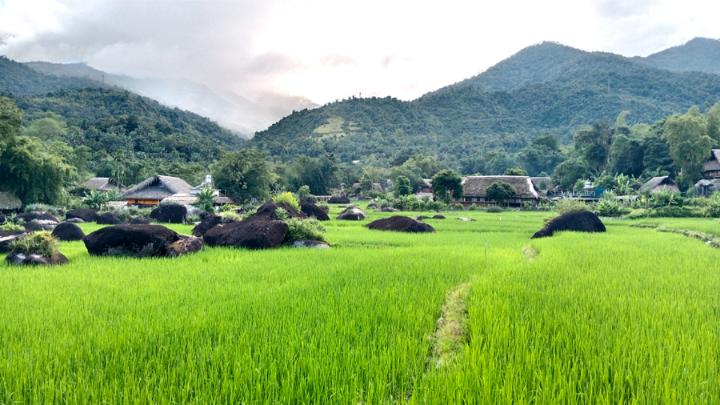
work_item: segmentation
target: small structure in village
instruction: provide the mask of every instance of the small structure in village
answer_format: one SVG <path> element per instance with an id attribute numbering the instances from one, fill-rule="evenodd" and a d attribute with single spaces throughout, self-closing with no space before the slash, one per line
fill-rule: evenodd
<path id="1" fill-rule="evenodd" d="M 674 192 L 678 192 L 680 191 L 675 181 L 668 176 L 657 176 L 652 178 L 641 186 L 639 192 L 645 194 L 652 194 L 663 191 Z"/>
<path id="2" fill-rule="evenodd" d="M 22 206 L 21 200 L 12 193 L 8 192 L 0 191 L 0 213 L 10 213 L 19 211 Z"/>
<path id="3" fill-rule="evenodd" d="M 176 193 L 167 197 L 162 200 L 162 203 L 169 203 L 189 206 L 195 204 L 198 200 L 198 195 L 205 189 L 211 189 L 213 193 L 213 201 L 215 206 L 220 206 L 234 203 L 233 200 L 226 196 L 222 195 L 220 191 L 214 187 L 212 177 L 211 175 L 206 175 L 202 183 L 193 187 L 187 192 L 182 192 Z"/>
<path id="4" fill-rule="evenodd" d="M 158 205 L 166 198 L 179 193 L 189 193 L 192 188 L 186 181 L 180 178 L 169 176 L 155 175 L 145 180 L 128 190 L 122 195 L 122 199 L 126 201 L 127 205 L 133 205 L 143 207 L 153 207 Z"/>
<path id="5" fill-rule="evenodd" d="M 709 158 L 703 165 L 703 179 L 700 180 L 694 185 L 699 195 L 708 196 L 713 193 L 720 191 L 720 149 L 712 149 Z"/>
<path id="6" fill-rule="evenodd" d="M 462 181 L 463 191 L 462 197 L 457 201 L 464 205 L 495 205 L 499 202 L 491 200 L 487 196 L 487 189 L 494 183 L 504 182 L 510 185 L 515 191 L 515 196 L 502 201 L 503 205 L 520 207 L 526 204 L 536 205 L 540 201 L 540 197 L 529 176 L 516 176 L 500 175 L 498 176 L 470 176 L 464 177 Z"/>
<path id="7" fill-rule="evenodd" d="M 422 178 L 418 190 L 414 195 L 418 198 L 426 198 L 433 199 L 432 183 L 431 179 Z"/>
<path id="8" fill-rule="evenodd" d="M 553 193 L 555 186 L 554 182 L 552 178 L 547 176 L 541 176 L 537 177 L 529 177 L 535 189 L 539 194 L 544 195 L 549 195 Z"/>
<path id="9" fill-rule="evenodd" d="M 118 192 L 122 190 L 121 186 L 113 179 L 108 177 L 93 177 L 84 182 L 80 184 L 78 188 L 84 190 L 94 190 L 107 192 L 112 191 L 118 191 Z"/>

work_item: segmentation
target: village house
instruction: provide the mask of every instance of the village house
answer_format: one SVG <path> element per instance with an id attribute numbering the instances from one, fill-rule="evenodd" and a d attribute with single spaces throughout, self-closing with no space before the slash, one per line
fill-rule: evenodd
<path id="1" fill-rule="evenodd" d="M 428 198 L 432 199 L 433 195 L 431 179 L 423 178 L 420 183 L 418 190 L 414 195 L 418 198 Z"/>
<path id="2" fill-rule="evenodd" d="M 181 178 L 169 176 L 155 175 L 145 180 L 126 191 L 121 198 L 126 201 L 127 205 L 133 205 L 143 207 L 151 207 L 159 205 L 162 200 L 173 195 L 183 193 L 190 193 L 192 187 Z"/>
<path id="3" fill-rule="evenodd" d="M 20 199 L 16 197 L 13 193 L 9 192 L 4 192 L 0 191 L 0 213 L 7 213 L 18 212 L 22 206 L 22 203 Z"/>
<path id="4" fill-rule="evenodd" d="M 203 181 L 199 185 L 192 187 L 189 192 L 184 192 L 176 193 L 167 197 L 162 200 L 162 203 L 171 203 L 189 206 L 198 202 L 198 194 L 205 189 L 211 189 L 213 193 L 213 202 L 215 206 L 225 205 L 234 203 L 233 200 L 226 196 L 222 195 L 220 191 L 214 187 L 213 181 L 211 175 L 206 175 Z"/>
<path id="5" fill-rule="evenodd" d="M 703 165 L 703 179 L 700 180 L 694 185 L 699 195 L 704 196 L 708 196 L 715 192 L 720 191 L 720 149 L 712 149 L 709 157 Z"/>
<path id="6" fill-rule="evenodd" d="M 515 191 L 516 195 L 512 198 L 503 201 L 503 204 L 508 206 L 521 207 L 526 204 L 530 204 L 534 206 L 540 201 L 540 195 L 535 188 L 529 176 L 510 176 L 502 175 L 500 176 L 470 176 L 464 177 L 462 181 L 463 191 L 462 197 L 457 202 L 466 206 L 474 204 L 477 205 L 496 205 L 498 202 L 491 200 L 487 198 L 487 190 L 493 183 L 502 182 L 509 184 Z"/>
<path id="7" fill-rule="evenodd" d="M 678 192 L 680 191 L 675 181 L 668 176 L 658 176 L 652 178 L 640 187 L 639 192 L 643 194 L 652 194 L 663 191 L 674 192 Z"/>
<path id="8" fill-rule="evenodd" d="M 121 187 L 112 179 L 108 177 L 93 177 L 79 185 L 78 189 L 90 190 L 94 190 L 106 192 L 111 191 L 121 191 Z"/>

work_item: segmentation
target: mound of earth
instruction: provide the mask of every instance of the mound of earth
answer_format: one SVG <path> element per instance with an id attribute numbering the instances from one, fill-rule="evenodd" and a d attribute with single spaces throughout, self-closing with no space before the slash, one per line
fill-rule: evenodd
<path id="1" fill-rule="evenodd" d="M 113 213 L 109 212 L 101 214 L 100 213 L 96 219 L 96 223 L 99 224 L 113 225 L 122 223 L 122 221 L 118 216 Z"/>
<path id="2" fill-rule="evenodd" d="M 153 209 L 150 214 L 150 218 L 154 219 L 159 222 L 166 223 L 173 223 L 180 224 L 185 223 L 187 215 L 187 209 L 185 206 L 177 204 L 164 204 L 166 205 L 161 205 Z"/>
<path id="3" fill-rule="evenodd" d="M 578 212 L 573 212 L 561 215 L 551 220 L 540 230 L 533 235 L 532 238 L 538 238 L 552 236 L 555 232 L 566 231 L 589 232 L 605 232 L 606 228 L 600 219 L 594 213 L 587 211 L 580 211 Z"/>
<path id="4" fill-rule="evenodd" d="M 78 218 L 86 222 L 94 222 L 97 220 L 98 214 L 95 210 L 91 209 L 83 208 L 74 209 L 70 210 L 66 213 L 66 219 L 69 220 L 74 218 Z"/>
<path id="5" fill-rule="evenodd" d="M 26 230 L 30 232 L 43 231 L 51 231 L 58 225 L 58 221 L 46 220 L 34 219 L 28 222 L 23 225 Z"/>
<path id="6" fill-rule="evenodd" d="M 339 195 L 337 196 L 332 196 L 328 199 L 328 203 L 331 204 L 349 204 L 350 200 L 347 196 L 343 195 Z"/>
<path id="7" fill-rule="evenodd" d="M 253 249 L 259 249 L 272 248 L 281 245 L 285 240 L 288 234 L 288 226 L 285 222 L 277 220 L 271 220 L 260 218 L 252 218 L 243 221 L 217 225 L 206 232 L 203 237 L 206 243 L 211 246 L 224 246 L 239 247 Z"/>
<path id="8" fill-rule="evenodd" d="M 219 216 L 211 214 L 205 214 L 201 216 L 201 222 L 194 226 L 192 230 L 192 235 L 199 237 L 201 237 L 209 230 L 214 227 L 218 225 L 222 222 L 222 218 Z"/>
<path id="9" fill-rule="evenodd" d="M 60 222 L 58 218 L 50 214 L 45 212 L 35 211 L 23 213 L 17 215 L 16 218 L 21 219 L 25 222 L 29 222 L 34 220 L 51 221 L 58 223 Z"/>
<path id="10" fill-rule="evenodd" d="M 176 256 L 201 250 L 204 243 L 198 238 L 180 235 L 161 225 L 128 224 L 106 227 L 89 234 L 83 240 L 88 251 L 92 255 L 113 255 L 143 257 L 157 257 Z"/>
<path id="11" fill-rule="evenodd" d="M 277 212 L 278 208 L 284 210 L 289 218 L 302 218 L 306 216 L 303 213 L 298 211 L 290 205 L 284 202 L 275 202 L 271 200 L 261 205 L 250 218 L 256 219 L 275 220 L 281 220 L 282 218 L 278 217 Z"/>
<path id="12" fill-rule="evenodd" d="M 11 265 L 59 265 L 67 263 L 69 261 L 62 253 L 56 252 L 48 257 L 36 254 L 11 253 L 6 258 L 6 262 Z"/>
<path id="13" fill-rule="evenodd" d="M 364 212 L 358 208 L 352 206 L 348 207 L 338 215 L 337 219 L 342 220 L 363 220 L 366 216 Z"/>
<path id="14" fill-rule="evenodd" d="M 393 216 L 391 217 L 379 219 L 368 224 L 367 228 L 375 230 L 396 231 L 401 232 L 413 232 L 418 233 L 431 232 L 435 231 L 433 227 L 429 225 L 411 218 L 403 216 Z"/>
<path id="15" fill-rule="evenodd" d="M 75 241 L 84 239 L 85 235 L 80 227 L 73 223 L 68 222 L 64 222 L 59 224 L 53 229 L 52 234 L 53 237 L 61 241 Z"/>
<path id="16" fill-rule="evenodd" d="M 327 210 L 309 201 L 306 201 L 301 204 L 301 212 L 305 214 L 305 215 L 309 217 L 313 217 L 321 221 L 326 221 L 330 219 L 328 215 Z"/>

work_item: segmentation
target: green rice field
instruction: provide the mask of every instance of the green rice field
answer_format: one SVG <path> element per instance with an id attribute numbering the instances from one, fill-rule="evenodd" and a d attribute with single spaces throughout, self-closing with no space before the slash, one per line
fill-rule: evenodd
<path id="1" fill-rule="evenodd" d="M 0 403 L 407 403 L 717 403 L 720 399 L 720 251 L 692 238 L 630 225 L 644 223 L 697 230 L 720 235 L 720 221 L 699 219 L 606 220 L 607 234 L 561 233 L 551 238 L 531 241 L 530 237 L 552 213 L 510 212 L 447 212 L 445 220 L 426 220 L 438 230 L 433 234 L 406 234 L 368 230 L 361 225 L 388 214 L 372 213 L 365 222 L 327 221 L 327 238 L 334 248 L 326 250 L 284 248 L 262 251 L 214 248 L 176 259 L 126 259 L 89 256 L 81 242 L 62 243 L 60 249 L 71 261 L 66 267 L 16 268 L 0 264 Z M 438 322 L 450 291 L 469 282 L 459 345 L 451 360 L 440 365 L 432 360 Z M 185 234 L 191 226 L 170 226 Z M 457 216 L 474 218 L 473 222 L 458 221 Z M 87 233 L 99 226 L 82 224 Z"/>

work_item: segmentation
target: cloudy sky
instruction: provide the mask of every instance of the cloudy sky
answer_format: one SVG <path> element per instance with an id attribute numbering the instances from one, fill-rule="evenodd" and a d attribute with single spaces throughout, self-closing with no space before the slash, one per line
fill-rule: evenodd
<path id="1" fill-rule="evenodd" d="M 320 104 L 353 95 L 392 95 L 406 100 L 478 73 L 527 46 L 549 39 L 587 50 L 603 50 L 629 55 L 645 55 L 699 36 L 720 38 L 720 0 L 526 0 L 483 1 L 479 0 L 135 0 L 0 0 L 0 52 L 18 60 L 83 61 L 103 70 L 141 76 L 188 79 L 255 99 L 268 94 L 302 96 Z"/>

